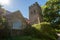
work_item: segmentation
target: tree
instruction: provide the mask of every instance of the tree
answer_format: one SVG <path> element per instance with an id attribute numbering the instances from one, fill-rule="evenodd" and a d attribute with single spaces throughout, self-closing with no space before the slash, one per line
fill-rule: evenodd
<path id="1" fill-rule="evenodd" d="M 0 3 L 0 8 L 2 8 L 2 5 Z"/>
<path id="2" fill-rule="evenodd" d="M 5 16 L 1 15 L 4 13 L 4 9 L 2 12 L 0 11 L 0 35 L 1 35 L 0 38 L 4 37 L 4 38 L 9 36 L 8 33 L 9 33 L 8 24 L 7 20 L 6 20 Z M 1 10 L 2 10 L 2 6 L 0 4 L 0 10 Z"/>
<path id="3" fill-rule="evenodd" d="M 5 25 L 3 25 L 6 20 L 5 19 L 2 14 L 4 13 L 0 11 L 0 28 L 5 28 L 3 26 Z M 0 10 L 2 10 L 2 5 L 0 5 Z"/>
<path id="4" fill-rule="evenodd" d="M 34 24 L 34 25 L 32 25 L 38 32 L 37 32 L 39 35 L 38 35 L 40 37 L 41 40 L 57 40 L 58 36 L 56 34 L 55 30 L 51 27 L 51 23 L 48 22 L 41 22 L 40 24 Z M 34 34 L 37 35 L 36 33 Z M 33 31 L 33 30 L 32 30 Z M 36 31 L 35 32 L 36 32 Z M 41 37 L 40 36 L 41 36 Z M 42 39 L 41 38 L 42 38 Z"/>
<path id="5" fill-rule="evenodd" d="M 60 25 L 60 1 L 59 0 L 48 0 L 45 5 L 44 4 L 43 15 L 44 15 L 44 21 L 46 21 L 52 23 L 53 26 L 54 26 L 55 28 L 59 28 L 60 27 L 59 25 Z M 53 25 L 53 24 L 55 24 Z M 55 26 L 54 25 L 55 25 Z"/>

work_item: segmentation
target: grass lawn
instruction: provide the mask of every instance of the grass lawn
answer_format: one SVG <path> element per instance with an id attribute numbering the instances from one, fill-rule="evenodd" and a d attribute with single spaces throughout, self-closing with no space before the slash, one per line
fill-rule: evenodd
<path id="1" fill-rule="evenodd" d="M 19 37 L 21 36 L 15 36 L 17 37 L 13 37 L 5 39 L 3 40 L 39 40 L 41 39 L 30 37 L 32 36 L 23 36 Z"/>

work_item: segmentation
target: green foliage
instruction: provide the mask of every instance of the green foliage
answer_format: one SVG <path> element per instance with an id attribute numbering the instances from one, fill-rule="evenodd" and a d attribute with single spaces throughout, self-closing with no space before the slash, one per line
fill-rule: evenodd
<path id="1" fill-rule="evenodd" d="M 0 5 L 0 9 L 2 7 L 1 3 Z"/>
<path id="2" fill-rule="evenodd" d="M 7 38 L 9 35 L 9 31 L 7 27 L 8 27 L 8 24 L 6 18 L 2 16 L 0 16 L 0 38 Z"/>
<path id="3" fill-rule="evenodd" d="M 38 30 L 35 28 L 29 25 L 28 27 L 23 30 L 24 34 L 28 36 L 36 37 L 39 38 L 40 37 L 40 33 L 39 30 Z"/>
<path id="4" fill-rule="evenodd" d="M 41 39 L 33 38 L 30 36 L 21 36 L 23 37 L 18 38 L 20 37 L 14 38 L 12 39 L 14 40 L 39 40 Z"/>
<path id="5" fill-rule="evenodd" d="M 0 15 L 0 29 L 3 29 L 8 26 L 7 23 L 6 17 L 5 19 L 2 15 L 2 18 Z"/>
<path id="6" fill-rule="evenodd" d="M 14 37 L 5 39 L 3 40 L 40 40 L 40 39 L 29 36 L 18 36 Z"/>
<path id="7" fill-rule="evenodd" d="M 51 26 L 52 25 L 48 22 L 43 22 L 41 23 L 36 25 L 36 23 L 34 27 L 37 28 L 35 27 L 39 27 L 38 30 L 40 27 L 40 35 L 43 35 L 41 37 L 47 40 L 49 39 L 52 40 L 56 40 L 57 37 L 56 32 Z M 38 25 L 40 26 L 37 26 Z"/>
<path id="8" fill-rule="evenodd" d="M 44 6 L 43 7 L 42 6 L 43 10 L 44 21 L 52 23 L 52 27 L 57 28 L 55 29 L 60 29 L 60 25 L 59 27 L 60 23 L 60 1 L 58 0 L 48 0 Z"/>
<path id="9" fill-rule="evenodd" d="M 60 11 L 60 1 L 58 0 L 51 0 L 47 1 L 47 2 L 44 9 L 44 15 L 46 19 L 47 17 L 47 21 L 51 21 L 50 22 L 57 17 L 60 17 L 59 13 Z"/>
<path id="10" fill-rule="evenodd" d="M 35 24 L 31 26 L 35 28 L 38 30 L 40 30 L 41 26 L 40 24 Z"/>
<path id="11" fill-rule="evenodd" d="M 57 38 L 56 31 L 52 28 L 50 23 L 48 22 L 43 22 L 39 24 L 35 24 L 31 26 L 30 26 L 24 30 L 26 36 L 27 35 L 34 37 L 39 38 L 42 40 L 57 40 Z"/>
<path id="12" fill-rule="evenodd" d="M 57 33 L 60 33 L 60 28 L 59 30 L 55 29 Z"/>

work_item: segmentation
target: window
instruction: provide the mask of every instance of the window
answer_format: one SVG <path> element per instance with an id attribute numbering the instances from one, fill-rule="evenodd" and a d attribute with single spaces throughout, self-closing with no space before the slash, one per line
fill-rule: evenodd
<path id="1" fill-rule="evenodd" d="M 17 22 L 13 22 L 13 29 L 21 29 L 22 23 L 21 21 L 15 21 Z"/>
<path id="2" fill-rule="evenodd" d="M 34 10 L 30 12 L 32 13 L 30 14 L 35 14 L 36 12 L 36 10 Z"/>
<path id="3" fill-rule="evenodd" d="M 35 13 L 36 13 L 35 9 L 34 12 Z"/>

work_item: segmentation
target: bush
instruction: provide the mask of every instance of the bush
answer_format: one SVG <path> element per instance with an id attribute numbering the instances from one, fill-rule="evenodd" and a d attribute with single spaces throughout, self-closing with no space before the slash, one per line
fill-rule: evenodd
<path id="1" fill-rule="evenodd" d="M 41 33 L 43 38 L 52 40 L 56 40 L 57 38 L 56 32 L 55 29 L 52 28 L 50 23 L 46 22 L 41 22 L 43 23 L 38 24 L 39 26 L 36 25 L 35 27 L 39 27 L 38 30 L 40 27 L 40 33 Z"/>
<path id="2" fill-rule="evenodd" d="M 39 31 L 40 33 L 40 31 L 30 25 L 28 27 L 23 30 L 24 34 L 28 36 L 37 37 L 38 38 L 40 34 Z"/>
<path id="3" fill-rule="evenodd" d="M 25 35 L 31 35 L 29 36 L 40 38 L 42 40 L 57 40 L 57 36 L 55 30 L 51 27 L 50 23 L 46 22 L 43 22 L 39 24 L 35 24 L 31 26 L 28 26 L 24 31 Z"/>
<path id="4" fill-rule="evenodd" d="M 40 39 L 29 36 L 15 36 L 15 37 L 4 39 L 2 40 L 40 40 Z"/>
<path id="5" fill-rule="evenodd" d="M 56 29 L 55 29 L 57 33 L 60 33 L 60 30 Z"/>
<path id="6" fill-rule="evenodd" d="M 13 40 L 39 40 L 41 39 L 34 38 L 30 36 L 22 36 L 20 37 L 14 37 Z"/>

